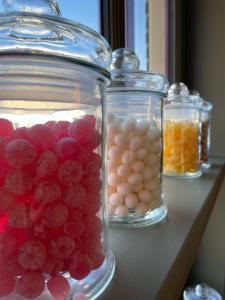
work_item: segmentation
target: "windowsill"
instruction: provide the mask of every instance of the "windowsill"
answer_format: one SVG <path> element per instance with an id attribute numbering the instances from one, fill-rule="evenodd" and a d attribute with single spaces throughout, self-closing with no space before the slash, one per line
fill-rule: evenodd
<path id="1" fill-rule="evenodd" d="M 100 299 L 107 300 L 174 300 L 179 299 L 192 264 L 194 260 L 201 238 L 203 234 L 225 174 L 224 159 L 218 158 L 213 160 L 213 166 L 205 172 L 203 176 L 197 179 L 164 179 L 164 191 L 165 201 L 168 206 L 168 218 L 162 222 L 151 227 L 147 227 L 142 229 L 110 229 L 110 246 L 115 255 L 117 264 L 114 277 L 110 285 Z"/>

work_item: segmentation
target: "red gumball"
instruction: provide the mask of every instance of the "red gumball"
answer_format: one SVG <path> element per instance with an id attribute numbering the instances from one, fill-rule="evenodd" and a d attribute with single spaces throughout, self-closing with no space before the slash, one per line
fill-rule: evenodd
<path id="1" fill-rule="evenodd" d="M 97 130 L 94 130 L 89 140 L 85 142 L 82 143 L 83 146 L 87 149 L 91 151 L 92 151 L 98 147 L 101 143 L 101 136 Z"/>
<path id="2" fill-rule="evenodd" d="M 49 178 L 53 177 L 58 167 L 58 160 L 54 152 L 48 150 L 43 152 L 42 152 L 39 158 L 36 163 L 35 172 L 36 170 L 36 175 L 40 178 Z"/>
<path id="3" fill-rule="evenodd" d="M 71 186 L 74 184 L 78 183 L 83 175 L 83 172 L 81 164 L 79 162 L 72 160 L 68 160 L 62 163 L 61 164 L 58 171 L 58 175 L 60 183 L 66 186 Z"/>
<path id="4" fill-rule="evenodd" d="M 45 263 L 41 269 L 43 272 L 52 276 L 54 276 L 61 272 L 63 270 L 64 264 L 63 260 L 61 260 L 54 258 L 50 258 L 48 257 Z"/>
<path id="5" fill-rule="evenodd" d="M 69 121 L 59 121 L 53 125 L 52 130 L 57 140 L 59 140 L 65 137 L 68 137 L 68 130 L 70 123 Z"/>
<path id="6" fill-rule="evenodd" d="M 95 214 L 100 211 L 101 205 L 101 201 L 100 194 L 87 194 L 86 196 L 86 200 L 83 204 L 83 210 L 84 210 L 86 214 Z"/>
<path id="7" fill-rule="evenodd" d="M 45 279 L 42 273 L 38 271 L 27 271 L 18 279 L 16 289 L 18 293 L 19 294 L 24 297 L 30 299 L 38 297 L 44 291 L 45 285 Z"/>
<path id="8" fill-rule="evenodd" d="M 5 155 L 6 159 L 8 162 L 9 166 L 10 166 L 17 169 L 22 168 L 26 166 L 28 166 L 32 164 L 36 158 L 37 154 L 34 147 L 29 141 L 22 139 L 15 139 L 10 142 L 7 145 L 5 149 Z"/>
<path id="9" fill-rule="evenodd" d="M 77 279 L 75 280 L 80 280 L 86 277 L 91 271 L 91 262 L 88 256 L 83 254 L 79 256 L 77 262 L 72 263 L 70 267 L 69 268 L 69 272 L 72 278 Z"/>
<path id="10" fill-rule="evenodd" d="M 50 129 L 54 128 L 53 127 L 56 123 L 56 121 L 48 121 L 44 124 Z"/>
<path id="11" fill-rule="evenodd" d="M 78 156 L 79 156 L 80 151 L 82 150 L 80 145 L 79 144 L 74 138 L 70 137 L 67 137 L 60 139 L 56 145 L 55 150 L 56 153 L 59 158 L 64 159 L 74 159 Z"/>
<path id="12" fill-rule="evenodd" d="M 78 119 L 71 123 L 68 129 L 69 136 L 74 137 L 78 142 L 82 144 L 88 142 L 93 134 L 94 129 L 92 125 L 89 121 L 82 119 Z"/>
<path id="13" fill-rule="evenodd" d="M 6 164 L 5 155 L 5 148 L 7 145 L 9 141 L 9 139 L 4 137 L 1 137 L 0 135 L 0 163 L 2 164 Z"/>
<path id="14" fill-rule="evenodd" d="M 13 138 L 19 139 L 30 140 L 29 136 L 29 132 L 28 128 L 24 127 L 20 127 L 16 128 L 13 134 Z"/>
<path id="15" fill-rule="evenodd" d="M 79 220 L 78 218 L 73 221 L 72 221 L 65 223 L 64 228 L 64 232 L 68 235 L 72 236 L 73 237 L 79 236 L 84 230 L 85 226 L 82 219 L 80 218 Z"/>
<path id="16" fill-rule="evenodd" d="M 54 298 L 54 299 L 61 300 L 65 299 L 69 292 L 70 288 L 70 286 L 66 278 L 63 276 L 59 274 L 55 276 L 48 280 L 47 285 L 50 292 Z"/>
<path id="17" fill-rule="evenodd" d="M 7 258 L 4 263 L 5 270 L 11 274 L 15 275 L 13 276 L 18 276 L 22 274 L 24 271 L 24 270 L 19 264 L 17 258 L 17 256 L 11 256 Z"/>
<path id="18" fill-rule="evenodd" d="M 68 219 L 69 215 L 68 208 L 61 204 L 50 204 L 47 208 L 44 213 L 44 217 L 49 227 L 59 227 L 65 224 Z"/>
<path id="19" fill-rule="evenodd" d="M 19 204 L 14 204 L 10 210 L 9 209 L 8 218 L 8 222 L 11 227 L 16 228 L 26 228 L 30 227 L 31 223 L 29 211 L 29 209 L 27 205 L 23 203 Z"/>
<path id="20" fill-rule="evenodd" d="M 85 120 L 89 122 L 92 126 L 93 127 L 97 126 L 96 125 L 96 117 L 95 119 L 94 115 L 86 115 L 82 118 Z"/>
<path id="21" fill-rule="evenodd" d="M 33 241 L 28 241 L 23 244 L 19 249 L 18 260 L 20 266 L 25 269 L 30 270 L 36 270 L 42 267 L 46 261 L 47 255 L 46 249 L 43 243 L 39 241 L 31 240 Z"/>
<path id="22" fill-rule="evenodd" d="M 35 199 L 39 201 L 40 203 L 45 205 L 46 204 L 51 203 L 61 198 L 61 189 L 59 185 L 57 183 L 49 181 L 43 181 L 38 184 L 35 190 Z"/>
<path id="23" fill-rule="evenodd" d="M 92 266 L 92 270 L 95 270 L 99 268 L 103 264 L 105 257 L 101 251 L 96 251 L 96 253 L 95 251 L 91 257 L 90 256 Z"/>
<path id="24" fill-rule="evenodd" d="M 7 137 L 12 135 L 14 130 L 12 123 L 8 120 L 3 118 L 0 118 L 0 136 L 3 137 Z"/>
<path id="25" fill-rule="evenodd" d="M 75 244 L 72 238 L 66 235 L 62 234 L 51 239 L 49 245 L 49 254 L 53 257 L 60 259 L 69 259 L 75 247 Z"/>
<path id="26" fill-rule="evenodd" d="M 5 189 L 10 193 L 16 196 L 24 195 L 32 190 L 33 185 L 31 177 L 24 171 L 22 170 L 13 170 L 9 171 L 5 179 Z"/>
<path id="27" fill-rule="evenodd" d="M 40 149 L 45 150 L 53 149 L 54 145 L 54 136 L 52 132 L 46 125 L 40 124 L 36 124 L 29 129 L 29 136 L 30 138 Z"/>
<path id="28" fill-rule="evenodd" d="M 1 271 L 0 272 L 0 297 L 3 297 L 8 295 L 9 294 L 14 290 L 16 281 L 15 280 L 14 276 L 8 272 L 3 270 Z"/>
<path id="29" fill-rule="evenodd" d="M 14 196 L 12 195 L 8 192 L 2 187 L 0 189 L 0 215 L 1 215 L 7 211 L 13 204 L 15 200 Z"/>
<path id="30" fill-rule="evenodd" d="M 82 185 L 77 183 L 72 186 L 64 191 L 63 196 L 63 202 L 67 207 L 72 208 L 82 209 L 82 206 L 84 202 L 86 197 L 86 193 L 85 190 Z"/>
<path id="31" fill-rule="evenodd" d="M 12 255 L 17 251 L 18 247 L 18 245 L 17 240 L 15 236 L 8 232 L 5 232 L 0 234 L 0 255 L 5 258 L 6 258 Z"/>

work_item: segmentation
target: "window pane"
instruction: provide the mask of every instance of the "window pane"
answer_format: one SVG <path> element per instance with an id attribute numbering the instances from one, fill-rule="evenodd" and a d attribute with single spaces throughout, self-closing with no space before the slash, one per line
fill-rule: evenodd
<path id="1" fill-rule="evenodd" d="M 63 17 L 68 18 L 83 24 L 99 32 L 100 31 L 99 20 L 99 0 L 59 0 L 57 1 L 60 7 Z"/>

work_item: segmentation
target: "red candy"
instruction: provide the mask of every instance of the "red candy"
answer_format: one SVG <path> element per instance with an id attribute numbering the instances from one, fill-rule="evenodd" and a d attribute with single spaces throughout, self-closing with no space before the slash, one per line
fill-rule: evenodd
<path id="1" fill-rule="evenodd" d="M 82 219 L 76 218 L 74 221 L 68 222 L 64 225 L 64 232 L 68 235 L 73 236 L 71 237 L 75 237 L 81 234 L 84 230 L 85 226 Z"/>
<path id="2" fill-rule="evenodd" d="M 35 159 L 37 155 L 34 147 L 30 142 L 23 139 L 15 139 L 8 143 L 8 144 L 5 149 L 5 156 L 8 162 L 8 163 L 11 167 L 19 169 L 29 165 L 32 164 Z"/>
<path id="3" fill-rule="evenodd" d="M 83 202 L 84 202 L 86 197 L 86 193 L 85 190 L 81 184 L 76 184 L 71 187 L 67 189 L 66 189 L 63 195 L 63 200 L 64 204 L 70 208 L 74 208 L 81 209 L 82 207 Z"/>
<path id="4" fill-rule="evenodd" d="M 46 262 L 45 263 L 42 268 L 41 268 L 43 272 L 48 274 L 52 276 L 56 275 L 62 271 L 64 266 L 64 262 L 61 260 L 54 258 L 47 258 Z"/>
<path id="5" fill-rule="evenodd" d="M 69 292 L 70 288 L 70 286 L 66 278 L 61 275 L 57 275 L 48 280 L 47 285 L 50 292 L 56 300 L 61 300 L 65 299 L 65 298 Z"/>
<path id="6" fill-rule="evenodd" d="M 41 124 L 37 124 L 37 125 L 32 126 L 29 131 L 29 136 L 32 141 L 38 146 L 42 149 L 47 150 L 52 149 L 54 146 L 54 137 L 52 131 L 45 125 Z"/>
<path id="7" fill-rule="evenodd" d="M 43 151 L 36 163 L 36 170 L 35 168 L 36 173 L 39 178 L 49 178 L 53 177 L 58 167 L 58 160 L 55 154 L 51 151 Z"/>
<path id="8" fill-rule="evenodd" d="M 57 205 L 58 204 L 51 204 L 53 205 L 49 205 L 49 206 L 44 213 L 45 220 L 47 221 L 47 225 L 50 227 L 59 227 L 63 225 L 67 220 L 69 216 L 68 208 L 61 204 Z"/>
<path id="9" fill-rule="evenodd" d="M 5 187 L 8 192 L 14 195 L 18 196 L 23 195 L 30 191 L 32 189 L 32 185 L 33 186 L 31 177 L 24 171 L 22 170 L 11 170 L 7 175 L 5 179 Z"/>
<path id="10" fill-rule="evenodd" d="M 24 271 L 24 270 L 19 264 L 16 256 L 10 256 L 12 257 L 8 257 L 4 263 L 4 268 L 5 266 L 6 271 L 14 275 L 14 276 L 18 276 L 22 274 Z"/>
<path id="11" fill-rule="evenodd" d="M 4 155 L 5 149 L 6 146 L 9 141 L 8 138 L 5 138 L 0 136 L 0 161 L 1 163 L 5 163 L 5 159 Z"/>
<path id="12" fill-rule="evenodd" d="M 27 241 L 20 247 L 18 257 L 18 261 L 21 267 L 25 269 L 31 270 L 35 270 L 40 268 L 41 267 L 42 267 L 46 260 L 47 254 L 44 244 L 39 241 Z"/>
<path id="13" fill-rule="evenodd" d="M 16 288 L 17 291 L 20 295 L 29 299 L 32 299 L 38 297 L 43 291 L 45 287 L 45 279 L 42 273 L 37 271 L 28 271 L 22 275 L 18 280 Z"/>
<path id="14" fill-rule="evenodd" d="M 7 137 L 12 135 L 14 130 L 13 127 L 12 123 L 8 120 L 6 119 L 0 118 L 0 136 L 3 137 Z"/>
<path id="15" fill-rule="evenodd" d="M 83 119 L 89 122 L 92 126 L 93 127 L 97 126 L 96 125 L 96 118 L 92 115 L 86 115 L 86 117 L 85 115 Z"/>
<path id="16" fill-rule="evenodd" d="M 9 273 L 5 271 L 0 271 L 0 297 L 3 297 L 9 294 L 14 290 L 15 286 L 15 280 L 14 276 Z"/>
<path id="17" fill-rule="evenodd" d="M 68 129 L 69 136 L 73 137 L 79 142 L 82 144 L 88 142 L 92 136 L 94 131 L 94 129 L 92 125 L 89 121 L 83 119 L 80 119 L 76 120 L 72 123 L 70 125 Z"/>
<path id="18" fill-rule="evenodd" d="M 55 182 L 43 181 L 44 182 L 40 182 L 40 184 L 36 187 L 35 194 L 35 199 L 37 199 L 40 203 L 47 204 L 55 201 L 61 198 L 61 190 L 60 186 L 56 183 Z"/>
<path id="19" fill-rule="evenodd" d="M 62 159 L 75 159 L 81 150 L 81 147 L 77 141 L 73 138 L 69 137 L 65 137 L 60 140 L 59 141 L 56 145 L 56 146 L 55 150 L 58 157 Z"/>
<path id="20" fill-rule="evenodd" d="M 81 144 L 85 147 L 85 148 L 91 151 L 93 151 L 95 149 L 100 145 L 101 141 L 101 136 L 97 130 L 94 130 L 89 140 Z"/>
<path id="21" fill-rule="evenodd" d="M 20 128 L 16 128 L 13 134 L 13 138 L 26 140 L 30 140 L 29 136 L 29 132 L 28 128 L 24 127 L 18 127 Z"/>
<path id="22" fill-rule="evenodd" d="M 52 128 L 52 130 L 57 140 L 59 140 L 60 139 L 68 136 L 68 128 L 70 124 L 70 122 L 66 121 L 60 121 L 56 123 L 55 123 Z"/>
<path id="23" fill-rule="evenodd" d="M 66 235 L 64 235 L 62 234 L 52 239 L 49 244 L 49 252 L 51 255 L 53 257 L 61 259 L 68 259 L 71 255 L 75 247 L 75 244 L 72 238 Z"/>
<path id="24" fill-rule="evenodd" d="M 99 211 L 101 207 L 101 203 L 100 194 L 89 194 L 86 196 L 86 200 L 83 204 L 83 207 L 85 211 L 89 214 L 95 214 Z"/>
<path id="25" fill-rule="evenodd" d="M 72 264 L 71 265 L 69 268 L 69 272 L 72 278 L 77 279 L 75 280 L 80 280 L 86 277 L 91 271 L 91 262 L 88 256 L 86 255 L 80 255 L 77 261 Z"/>
<path id="26" fill-rule="evenodd" d="M 22 203 L 20 204 L 16 204 L 10 209 L 9 214 L 9 218 L 8 222 L 11 227 L 18 228 L 26 228 L 30 226 L 30 220 L 29 209 L 27 205 Z"/>
<path id="27" fill-rule="evenodd" d="M 14 202 L 14 196 L 13 196 L 3 188 L 1 186 L 0 191 L 0 215 L 8 210 L 8 208 L 10 208 Z"/>
<path id="28" fill-rule="evenodd" d="M 10 256 L 14 254 L 17 250 L 17 240 L 13 234 L 5 232 L 7 233 L 1 233 L 0 236 L 0 256 L 4 257 L 5 258 Z"/>
<path id="29" fill-rule="evenodd" d="M 60 165 L 58 172 L 58 176 L 61 183 L 66 186 L 71 186 L 74 184 L 75 184 L 80 181 L 80 180 L 83 175 L 83 171 L 81 165 L 81 164 L 76 161 L 72 160 L 67 160 Z"/>

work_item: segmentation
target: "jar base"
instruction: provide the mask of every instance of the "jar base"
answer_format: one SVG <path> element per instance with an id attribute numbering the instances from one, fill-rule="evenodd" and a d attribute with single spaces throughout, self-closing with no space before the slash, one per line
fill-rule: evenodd
<path id="1" fill-rule="evenodd" d="M 196 178 L 197 178 L 201 176 L 202 175 L 202 171 L 200 170 L 196 172 L 191 173 L 193 172 L 188 172 L 180 174 L 174 173 L 173 172 L 163 173 L 163 176 L 166 177 L 170 177 L 177 178 L 186 179 L 191 178 L 189 179 Z"/>
<path id="2" fill-rule="evenodd" d="M 202 163 L 201 165 L 203 169 L 207 169 L 211 167 L 211 163 L 209 162 L 205 163 Z"/>
<path id="3" fill-rule="evenodd" d="M 143 216 L 142 217 L 138 216 L 130 216 L 121 218 L 114 216 L 112 218 L 109 223 L 110 227 L 115 228 L 140 228 L 150 226 L 160 222 L 167 216 L 167 208 L 166 204 L 162 204 L 161 206 L 153 210 L 148 212 Z"/>

